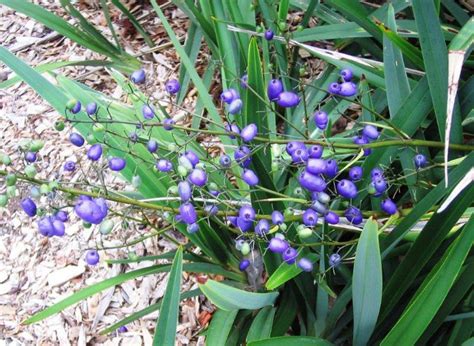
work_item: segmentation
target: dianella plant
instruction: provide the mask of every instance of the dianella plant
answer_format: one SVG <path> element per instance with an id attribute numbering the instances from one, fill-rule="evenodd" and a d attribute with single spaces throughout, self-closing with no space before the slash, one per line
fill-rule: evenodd
<path id="1" fill-rule="evenodd" d="M 188 36 L 183 46 L 157 2 L 150 1 L 181 61 L 179 79 L 166 81 L 166 99 L 156 100 L 146 94 L 146 86 L 155 83 L 142 68 L 131 73 L 114 67 L 106 70 L 126 93 L 126 100 L 118 101 L 54 72 L 55 85 L 0 46 L 0 59 L 63 116 L 56 126 L 77 148 L 78 162 L 64 162 L 61 181 L 36 179 L 36 159 L 41 155 L 42 141 L 37 139 L 23 142 L 24 162 L 14 162 L 3 152 L 1 205 L 18 198 L 24 211 L 37 223 L 38 237 L 65 236 L 68 220 L 81 220 L 99 240 L 121 230 L 116 218 L 151 229 L 145 237 L 165 237 L 176 244 L 176 250 L 153 256 L 106 260 L 111 263 L 167 261 L 130 271 L 85 288 L 30 317 L 25 323 L 36 323 L 103 290 L 141 276 L 170 272 L 164 299 L 102 330 L 107 334 L 159 309 L 154 341 L 158 345 L 174 345 L 180 300 L 203 294 L 217 307 L 204 333 L 208 345 L 248 345 L 351 344 L 358 345 L 469 344 L 474 331 L 473 306 L 474 235 L 473 198 L 474 160 L 472 132 L 474 80 L 472 76 L 474 21 L 455 1 L 395 1 L 385 4 L 347 0 L 305 1 L 240 0 L 236 1 L 173 1 L 189 18 Z M 136 188 L 132 194 L 104 184 L 104 176 L 117 171 Z M 185 118 L 175 116 L 191 85 L 198 91 L 198 101 Z M 197 273 L 199 289 L 181 292 L 181 272 Z M 200 76 L 193 62 L 204 45 L 208 49 L 210 61 Z M 88 265 L 100 263 L 103 249 L 94 247 L 83 256 Z M 23 12 L 34 9 L 22 1 L 0 0 L 4 4 Z M 94 169 L 84 171 L 79 181 L 68 181 L 68 172 L 79 170 L 85 162 Z M 211 82 L 220 77 L 220 95 L 210 95 Z M 179 230 L 187 242 L 174 238 L 170 231 Z M 137 235 L 124 248 L 145 240 Z"/>

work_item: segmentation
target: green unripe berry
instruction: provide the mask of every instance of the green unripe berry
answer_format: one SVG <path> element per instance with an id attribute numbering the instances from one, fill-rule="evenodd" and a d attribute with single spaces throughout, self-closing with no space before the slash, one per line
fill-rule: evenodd
<path id="1" fill-rule="evenodd" d="M 208 184 L 208 187 L 210 191 L 215 191 L 219 190 L 219 189 L 216 183 L 212 182 Z"/>
<path id="2" fill-rule="evenodd" d="M 11 173 L 6 176 L 6 185 L 9 186 L 14 186 L 16 184 L 17 180 L 17 176 L 15 174 Z"/>
<path id="3" fill-rule="evenodd" d="M 304 27 L 302 25 L 298 25 L 296 28 L 296 31 L 300 32 L 304 30 Z"/>
<path id="4" fill-rule="evenodd" d="M 55 129 L 55 130 L 59 131 L 59 132 L 64 130 L 65 126 L 64 122 L 62 121 L 56 121 L 54 125 Z"/>
<path id="5" fill-rule="evenodd" d="M 87 229 L 91 228 L 92 226 L 92 224 L 88 222 L 83 221 L 83 227 Z"/>
<path id="6" fill-rule="evenodd" d="M 17 190 L 16 186 L 7 186 L 6 190 L 7 194 L 7 195 L 9 198 L 13 198 L 16 197 Z"/>
<path id="7" fill-rule="evenodd" d="M 51 191 L 57 190 L 59 187 L 59 183 L 56 181 L 52 181 L 49 183 L 49 187 Z"/>
<path id="8" fill-rule="evenodd" d="M 93 134 L 88 134 L 90 135 L 87 135 L 86 139 L 88 143 L 92 145 L 92 144 L 96 144 L 97 142 L 97 140 Z"/>
<path id="9" fill-rule="evenodd" d="M 241 250 L 240 250 L 243 256 L 245 256 L 249 254 L 250 252 L 250 247 L 249 243 L 246 242 L 242 244 Z"/>
<path id="10" fill-rule="evenodd" d="M 272 144 L 271 149 L 273 157 L 277 158 L 281 156 L 282 152 L 282 147 L 278 144 Z"/>
<path id="11" fill-rule="evenodd" d="M 300 76 L 304 76 L 306 73 L 306 69 L 305 67 L 301 67 L 299 70 L 299 74 Z"/>
<path id="12" fill-rule="evenodd" d="M 184 167 L 185 168 L 189 171 L 193 169 L 193 166 L 190 160 L 185 156 L 180 156 L 178 160 L 179 165 Z"/>
<path id="13" fill-rule="evenodd" d="M 303 228 L 297 231 L 299 237 L 302 239 L 310 237 L 312 234 L 312 230 L 310 228 L 304 227 Z"/>
<path id="14" fill-rule="evenodd" d="M 72 98 L 73 99 L 69 99 L 66 104 L 66 109 L 71 110 L 72 110 L 77 103 L 78 101 L 76 99 Z"/>
<path id="15" fill-rule="evenodd" d="M 203 162 L 198 162 L 200 163 L 196 164 L 195 168 L 201 169 L 201 170 L 205 171 L 206 169 L 206 164 Z"/>
<path id="16" fill-rule="evenodd" d="M 297 232 L 298 232 L 303 229 L 307 227 L 303 224 L 299 224 L 299 226 L 298 224 L 296 228 Z"/>
<path id="17" fill-rule="evenodd" d="M 279 225 L 279 229 L 284 232 L 287 230 L 287 226 L 284 222 L 283 224 Z"/>
<path id="18" fill-rule="evenodd" d="M 367 191 L 370 195 L 374 195 L 377 192 L 375 188 L 372 184 L 370 184 L 367 189 Z"/>
<path id="19" fill-rule="evenodd" d="M 99 232 L 104 235 L 109 234 L 112 230 L 114 226 L 114 222 L 112 220 L 108 219 L 106 220 L 105 220 L 101 223 L 99 228 Z"/>
<path id="20" fill-rule="evenodd" d="M 178 186 L 175 185 L 168 188 L 168 194 L 174 196 L 178 195 Z"/>
<path id="21" fill-rule="evenodd" d="M 11 160 L 10 156 L 9 156 L 6 154 L 1 154 L 0 156 L 0 160 L 3 164 L 7 166 L 11 164 L 12 160 Z"/>
<path id="22" fill-rule="evenodd" d="M 95 123 L 92 128 L 93 132 L 98 133 L 104 132 L 105 130 L 105 126 L 103 124 L 99 123 Z"/>
<path id="23" fill-rule="evenodd" d="M 183 166 L 179 165 L 177 168 L 177 172 L 180 177 L 184 177 L 187 176 L 188 172 L 188 170 Z"/>
<path id="24" fill-rule="evenodd" d="M 287 24 L 284 22 L 280 22 L 279 24 L 278 22 L 278 27 L 281 32 L 285 32 L 287 28 Z"/>
<path id="25" fill-rule="evenodd" d="M 43 208 L 38 208 L 37 211 L 37 215 L 38 217 L 42 217 L 42 216 L 46 215 L 46 210 Z"/>
<path id="26" fill-rule="evenodd" d="M 140 176 L 136 175 L 135 174 L 132 178 L 132 185 L 136 188 L 138 188 L 140 186 L 142 181 L 141 180 Z"/>
<path id="27" fill-rule="evenodd" d="M 1 194 L 0 197 L 0 207 L 6 207 L 8 203 L 8 196 L 5 194 Z"/>
<path id="28" fill-rule="evenodd" d="M 284 216 L 287 217 L 291 216 L 295 213 L 294 212 L 293 208 L 288 208 L 284 210 Z"/>
<path id="29" fill-rule="evenodd" d="M 40 140 L 33 140 L 30 142 L 29 149 L 29 150 L 33 152 L 37 152 L 43 148 L 44 146 L 44 141 Z"/>
<path id="30" fill-rule="evenodd" d="M 173 152 L 177 151 L 177 146 L 173 143 L 169 143 L 167 147 L 168 151 Z"/>
<path id="31" fill-rule="evenodd" d="M 138 256 L 135 251 L 131 251 L 128 253 L 128 257 L 130 260 L 134 260 L 134 261 L 138 260 Z"/>
<path id="32" fill-rule="evenodd" d="M 45 195 L 51 192 L 49 186 L 46 184 L 42 184 L 40 187 L 40 193 L 44 195 Z"/>
<path id="33" fill-rule="evenodd" d="M 31 197 L 37 199 L 41 197 L 41 193 L 39 189 L 35 186 L 31 188 L 30 193 Z"/>
<path id="34" fill-rule="evenodd" d="M 27 165 L 24 170 L 27 177 L 28 176 L 30 178 L 34 178 L 37 173 L 37 171 L 34 165 Z"/>
<path id="35" fill-rule="evenodd" d="M 264 29 L 260 26 L 257 26 L 256 31 L 258 33 L 263 33 Z"/>

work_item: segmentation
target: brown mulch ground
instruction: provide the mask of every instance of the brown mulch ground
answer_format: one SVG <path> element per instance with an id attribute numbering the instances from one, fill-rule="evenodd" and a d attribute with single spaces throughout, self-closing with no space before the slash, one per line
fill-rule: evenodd
<path id="1" fill-rule="evenodd" d="M 98 228 L 85 229 L 77 219 L 68 223 L 66 237 L 46 239 L 39 235 L 35 224 L 18 208 L 19 200 L 28 193 L 27 186 L 21 185 L 19 196 L 5 209 L 0 209 L 0 345 L 87 345 L 147 345 L 151 343 L 158 313 L 153 313 L 127 326 L 129 331 L 125 333 L 99 336 L 100 330 L 136 311 L 156 302 L 165 292 L 167 274 L 153 275 L 130 281 L 96 295 L 46 320 L 28 327 L 20 323 L 36 312 L 89 285 L 123 272 L 148 266 L 151 262 L 137 264 L 108 266 L 103 260 L 97 267 L 86 267 L 83 258 L 85 249 L 97 246 Z M 71 145 L 67 139 L 70 129 L 60 132 L 55 131 L 53 125 L 60 115 L 56 112 L 25 84 L 20 83 L 6 90 L 0 90 L 0 150 L 9 153 L 15 162 L 23 161 L 17 145 L 21 139 L 40 138 L 47 144 L 40 152 L 40 178 L 62 178 L 61 166 L 66 159 L 77 160 L 84 151 Z M 96 59 L 101 57 L 55 34 L 33 20 L 0 6 L 0 42 L 31 66 L 54 61 Z M 176 343 L 186 345 L 203 344 L 203 337 L 197 336 L 213 307 L 195 297 L 182 303 Z M 156 76 L 156 82 L 147 88 L 156 98 L 161 95 L 164 82 L 179 71 L 175 50 L 167 49 L 144 55 L 146 70 Z M 105 71 L 89 67 L 70 67 L 59 70 L 66 76 L 77 79 L 102 92 L 119 97 L 120 91 Z M 154 237 L 131 247 L 101 252 L 102 258 L 125 258 L 130 250 L 138 255 L 162 253 L 173 249 L 174 245 L 166 239 Z M 138 7 L 139 2 L 128 1 L 131 9 L 138 9 L 138 14 L 158 45 L 169 42 L 150 7 Z M 124 46 L 132 54 L 137 54 L 146 46 L 119 14 L 113 12 L 112 16 L 119 32 L 125 37 Z M 105 33 L 109 32 L 105 20 L 97 6 L 98 1 L 82 0 L 76 3 L 82 14 Z M 117 246 L 147 230 L 117 227 L 113 233 L 103 239 L 105 246 Z M 167 7 L 166 12 L 179 37 L 185 35 L 187 22 L 183 13 L 173 7 Z M 66 14 L 56 2 L 45 0 L 34 1 L 62 16 Z M 197 288 L 195 277 L 184 276 L 182 291 Z M 6 79 L 11 71 L 0 63 L 0 81 Z M 125 185 L 116 177 L 109 177 L 109 184 Z M 184 104 L 190 107 L 194 104 L 191 98 Z M 78 179 L 73 175 L 67 179 Z"/>

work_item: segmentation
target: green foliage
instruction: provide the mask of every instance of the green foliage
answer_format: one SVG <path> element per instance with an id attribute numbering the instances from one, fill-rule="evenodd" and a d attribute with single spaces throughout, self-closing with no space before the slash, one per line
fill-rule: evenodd
<path id="1" fill-rule="evenodd" d="M 248 74 L 248 88 L 242 92 L 244 108 L 241 116 L 227 115 L 225 120 L 243 125 L 256 123 L 263 143 L 255 152 L 252 170 L 266 173 L 257 188 L 250 190 L 238 179 L 235 187 L 218 168 L 210 173 L 214 181 L 222 181 L 222 188 L 235 200 L 250 199 L 262 215 L 290 207 L 308 208 L 292 195 L 296 185 L 293 168 L 273 170 L 272 164 L 284 157 L 273 153 L 268 142 L 278 143 L 277 132 L 293 139 L 316 140 L 333 145 L 350 145 L 349 136 L 356 135 L 362 123 L 372 123 L 383 129 L 380 141 L 393 141 L 397 146 L 374 147 L 372 154 L 363 161 L 351 148 L 337 147 L 335 157 L 347 163 L 363 165 L 364 176 L 360 186 L 368 185 L 372 168 L 381 167 L 395 175 L 389 192 L 400 208 L 396 217 L 382 218 L 379 212 L 380 199 L 363 190 L 352 203 L 364 210 L 365 222 L 363 228 L 344 225 L 317 227 L 309 239 L 298 239 L 293 222 L 299 218 L 291 214 L 287 235 L 299 252 L 316 265 L 312 273 L 304 273 L 295 265 L 288 265 L 266 250 L 266 242 L 255 238 L 255 251 L 260 250 L 266 281 L 261 285 L 246 278 L 238 269 L 240 254 L 234 249 L 232 229 L 212 218 L 200 222 L 201 231 L 190 235 L 182 225 L 174 225 L 201 253 L 191 253 L 191 246 L 162 255 L 114 261 L 120 263 L 174 259 L 172 263 L 155 265 L 121 274 L 88 287 L 32 316 L 25 324 L 37 322 L 110 287 L 141 276 L 171 271 L 164 299 L 105 329 L 104 334 L 160 309 L 155 341 L 170 344 L 174 342 L 179 300 L 203 293 L 217 308 L 206 333 L 208 345 L 286 345 L 373 344 L 468 344 L 474 330 L 472 315 L 472 286 L 474 220 L 472 216 L 472 183 L 461 190 L 445 211 L 437 213 L 439 206 L 472 171 L 474 155 L 467 146 L 455 146 L 472 134 L 474 82 L 472 76 L 472 21 L 461 5 L 451 0 L 420 2 L 392 1 L 375 10 L 365 2 L 341 0 L 313 1 L 202 1 L 180 0 L 172 1 L 189 17 L 190 26 L 185 46 L 181 44 L 159 5 L 153 0 L 152 5 L 181 60 L 179 76 L 182 87 L 177 99 L 180 104 L 192 84 L 199 93 L 191 128 L 198 129 L 202 123 L 225 145 L 227 154 L 233 155 L 234 145 L 223 132 L 223 111 L 209 94 L 213 78 L 219 73 L 222 88 L 239 88 L 241 76 Z M 75 26 L 39 6 L 23 0 L 0 0 L 2 4 L 31 17 L 81 45 L 108 58 L 105 62 L 56 62 L 32 69 L 1 46 L 0 59 L 18 75 L 0 84 L 5 89 L 20 80 L 25 81 L 60 113 L 65 115 L 65 102 L 74 97 L 85 104 L 95 100 L 99 106 L 98 119 L 113 118 L 124 122 L 107 125 L 107 133 L 126 134 L 133 130 L 146 96 L 118 70 L 107 70 L 119 86 L 134 93 L 129 103 L 120 102 L 60 75 L 52 75 L 57 84 L 52 84 L 40 74 L 73 64 L 113 66 L 127 72 L 139 67 L 138 61 L 122 50 L 118 35 L 110 42 L 80 14 L 68 0 L 62 0 L 63 6 L 79 23 Z M 108 136 L 92 131 L 92 124 L 75 123 L 76 130 L 85 135 L 93 133 L 97 141 L 107 141 L 112 154 L 126 154 L 127 168 L 122 174 L 129 182 L 136 173 L 144 182 L 137 191 L 144 199 L 165 196 L 172 180 L 153 171 L 153 158 L 141 144 L 135 151 L 145 162 L 131 154 L 122 136 Z M 265 86 L 271 78 L 281 78 L 286 90 L 299 91 L 303 98 L 299 106 L 290 110 L 279 109 L 268 102 Z M 168 144 L 186 145 L 204 158 L 205 152 L 189 129 L 171 133 L 154 126 L 149 135 L 158 139 L 164 155 Z M 338 78 L 338 69 L 350 66 L 359 82 L 359 94 L 352 98 L 327 97 L 327 87 Z M 342 134 L 318 131 L 310 115 L 317 109 L 327 111 L 331 125 L 345 120 L 348 113 L 355 126 Z M 182 271 L 222 275 L 227 281 L 209 279 L 196 290 L 179 294 Z M 150 47 L 153 43 L 143 27 L 119 0 L 111 0 L 112 4 L 128 17 Z M 199 74 L 194 62 L 203 45 L 209 48 L 210 61 L 203 76 Z M 321 60 L 319 75 L 300 77 L 299 71 L 311 59 Z M 447 63 L 455 51 L 462 51 L 462 68 L 457 76 Z M 422 151 L 429 159 L 429 167 L 415 171 L 412 157 Z M 305 10 L 301 30 L 285 20 L 295 10 Z M 276 38 L 269 42 L 259 37 L 260 21 L 275 32 Z M 167 210 L 178 205 L 159 202 L 137 204 L 155 210 Z M 343 263 L 335 268 L 330 266 L 327 258 L 335 251 L 343 256 Z M 442 162 L 445 132 L 451 136 L 449 156 Z M 111 200 L 129 202 L 135 199 L 109 192 Z M 309 42 L 327 40 L 334 49 L 326 50 Z M 346 202 L 335 201 L 331 208 L 343 212 Z M 458 82 L 450 100 L 448 80 Z M 159 121 L 169 116 L 163 108 L 156 112 Z M 102 1 L 106 17 L 111 27 L 106 1 Z M 240 177 L 239 169 L 233 166 L 231 173 Z M 87 121 L 86 115 L 77 115 L 78 120 Z M 312 25 L 311 17 L 317 18 L 317 26 Z M 415 138 L 420 145 L 409 145 Z M 442 167 L 448 170 L 443 180 Z"/>

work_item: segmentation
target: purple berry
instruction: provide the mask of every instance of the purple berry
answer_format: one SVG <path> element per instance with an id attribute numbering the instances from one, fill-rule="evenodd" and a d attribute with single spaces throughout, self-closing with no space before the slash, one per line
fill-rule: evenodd
<path id="1" fill-rule="evenodd" d="M 268 41 L 272 40 L 274 36 L 274 32 L 270 29 L 269 29 L 267 30 L 266 30 L 264 34 L 264 38 Z"/>
<path id="2" fill-rule="evenodd" d="M 197 186 L 202 187 L 207 183 L 207 174 L 201 169 L 195 168 L 190 174 L 188 178 L 191 183 Z"/>
<path id="3" fill-rule="evenodd" d="M 361 146 L 365 145 L 369 143 L 369 140 L 363 135 L 361 136 L 357 136 L 353 137 L 353 143 Z M 364 155 L 367 156 L 371 154 L 372 150 L 369 148 L 364 148 Z"/>
<path id="4" fill-rule="evenodd" d="M 347 82 L 351 81 L 353 77 L 353 72 L 351 68 L 345 68 L 340 71 L 340 74 L 344 81 Z"/>
<path id="5" fill-rule="evenodd" d="M 256 125 L 252 123 L 248 125 L 242 129 L 240 134 L 243 141 L 245 142 L 249 142 L 253 140 L 257 134 L 258 130 Z"/>
<path id="6" fill-rule="evenodd" d="M 245 220 L 244 218 L 240 217 L 238 217 L 236 223 L 237 221 L 237 227 L 243 232 L 247 232 L 251 229 L 253 225 L 253 221 Z"/>
<path id="7" fill-rule="evenodd" d="M 38 220 L 37 224 L 39 231 L 41 235 L 50 237 L 54 235 L 54 231 L 53 220 L 54 219 L 49 216 L 45 216 Z"/>
<path id="8" fill-rule="evenodd" d="M 362 213 L 361 213 L 359 209 L 353 206 L 350 206 L 345 212 L 345 216 L 347 220 L 353 224 L 357 225 L 361 223 L 363 219 Z"/>
<path id="9" fill-rule="evenodd" d="M 126 161 L 122 158 L 117 157 L 113 157 L 108 160 L 108 164 L 109 168 L 113 171 L 120 171 L 124 169 L 126 165 Z"/>
<path id="10" fill-rule="evenodd" d="M 180 197 L 181 201 L 185 202 L 189 200 L 192 196 L 192 189 L 190 185 L 187 181 L 181 181 L 178 185 L 178 193 Z"/>
<path id="11" fill-rule="evenodd" d="M 200 161 L 199 157 L 198 156 L 195 152 L 191 150 L 186 150 L 188 151 L 185 151 L 184 155 L 191 163 L 193 167 L 194 168 Z"/>
<path id="12" fill-rule="evenodd" d="M 324 174 L 329 177 L 332 178 L 333 178 L 337 175 L 338 171 L 338 168 L 337 161 L 333 159 L 330 159 L 326 161 L 326 168 Z"/>
<path id="13" fill-rule="evenodd" d="M 101 144 L 94 144 L 89 148 L 87 152 L 87 156 L 90 160 L 95 161 L 99 160 L 102 154 L 103 150 Z"/>
<path id="14" fill-rule="evenodd" d="M 133 131 L 129 133 L 128 137 L 131 142 L 136 143 L 138 140 L 138 134 L 134 131 Z"/>
<path id="15" fill-rule="evenodd" d="M 65 227 L 64 223 L 60 220 L 59 219 L 55 219 L 52 221 L 53 227 L 53 235 L 56 236 L 60 237 L 64 236 L 65 232 Z"/>
<path id="16" fill-rule="evenodd" d="M 281 107 L 287 108 L 291 108 L 296 106 L 298 105 L 300 101 L 300 97 L 295 93 L 290 91 L 285 91 L 281 93 L 280 93 L 276 102 Z"/>
<path id="17" fill-rule="evenodd" d="M 282 254 L 282 259 L 288 264 L 292 264 L 296 262 L 296 259 L 298 255 L 297 250 L 291 247 L 288 247 Z"/>
<path id="18" fill-rule="evenodd" d="M 326 183 L 323 178 L 319 177 L 321 176 L 314 175 L 305 170 L 298 176 L 298 180 L 301 186 L 306 189 L 310 191 L 315 191 L 320 192 L 325 190 L 326 188 Z"/>
<path id="19" fill-rule="evenodd" d="M 63 167 L 65 171 L 71 172 L 75 170 L 76 166 L 75 162 L 71 161 L 66 161 Z"/>
<path id="20" fill-rule="evenodd" d="M 193 224 L 197 222 L 197 214 L 194 207 L 191 203 L 187 202 L 186 202 L 179 207 L 180 217 L 181 217 L 181 221 L 189 225 L 189 224 Z"/>
<path id="21" fill-rule="evenodd" d="M 286 144 L 286 151 L 290 156 L 293 155 L 296 150 L 301 149 L 306 149 L 306 147 L 304 143 L 303 142 L 293 141 Z"/>
<path id="22" fill-rule="evenodd" d="M 315 210 L 318 213 L 322 215 L 325 215 L 327 211 L 327 208 L 325 204 L 317 200 L 314 200 L 311 205 L 311 209 Z"/>
<path id="23" fill-rule="evenodd" d="M 85 260 L 87 264 L 92 266 L 97 264 L 98 262 L 99 264 L 100 257 L 97 251 L 95 250 L 90 250 L 86 253 Z"/>
<path id="24" fill-rule="evenodd" d="M 68 214 L 67 212 L 63 210 L 59 210 L 55 215 L 55 217 L 59 220 L 63 222 L 67 222 L 68 220 Z"/>
<path id="25" fill-rule="evenodd" d="M 362 134 L 370 141 L 377 140 L 380 134 L 376 127 L 372 125 L 368 124 L 369 125 L 365 125 L 362 131 Z"/>
<path id="26" fill-rule="evenodd" d="M 269 83 L 267 88 L 267 92 L 268 98 L 272 101 L 276 101 L 281 93 L 284 91 L 283 85 L 280 79 L 271 79 Z"/>
<path id="27" fill-rule="evenodd" d="M 231 104 L 232 102 L 233 101 L 240 98 L 238 91 L 232 88 L 225 90 L 221 93 L 221 97 L 220 95 L 222 101 L 228 104 Z"/>
<path id="28" fill-rule="evenodd" d="M 419 169 L 425 167 L 428 163 L 426 156 L 422 154 L 417 154 L 414 158 L 414 163 L 416 168 Z"/>
<path id="29" fill-rule="evenodd" d="M 241 99 L 236 99 L 232 101 L 229 106 L 228 111 L 230 114 L 234 114 L 239 113 L 243 105 L 243 103 Z"/>
<path id="30" fill-rule="evenodd" d="M 348 97 L 355 96 L 353 95 L 357 94 L 357 85 L 352 82 L 344 82 L 340 85 L 340 89 L 338 94 L 341 96 Z"/>
<path id="31" fill-rule="evenodd" d="M 136 84 L 141 84 L 145 82 L 146 76 L 145 71 L 144 69 L 140 69 L 133 72 L 130 77 L 131 81 Z"/>
<path id="32" fill-rule="evenodd" d="M 213 216 L 217 214 L 219 210 L 217 206 L 215 205 L 208 205 L 206 206 L 205 206 L 204 210 L 208 215 Z"/>
<path id="33" fill-rule="evenodd" d="M 352 167 L 351 167 L 348 174 L 350 179 L 353 181 L 357 181 L 361 179 L 363 174 L 363 170 L 362 167 L 358 166 L 354 166 Z"/>
<path id="34" fill-rule="evenodd" d="M 377 167 L 371 170 L 371 179 L 374 180 L 379 178 L 383 178 L 383 170 Z"/>
<path id="35" fill-rule="evenodd" d="M 382 193 L 386 191 L 387 189 L 387 183 L 383 177 L 375 179 L 374 178 L 373 182 L 375 190 L 379 193 Z"/>
<path id="36" fill-rule="evenodd" d="M 269 248 L 269 250 L 275 253 L 282 253 L 289 247 L 288 243 L 285 240 L 275 237 L 270 240 L 268 248 Z"/>
<path id="37" fill-rule="evenodd" d="M 246 259 L 244 259 L 240 262 L 239 266 L 239 270 L 242 271 L 244 271 L 249 267 L 250 263 L 250 261 Z"/>
<path id="38" fill-rule="evenodd" d="M 338 83 L 331 83 L 328 88 L 328 92 L 335 95 L 338 95 L 341 89 L 341 85 Z"/>
<path id="39" fill-rule="evenodd" d="M 248 85 L 248 76 L 249 75 L 245 74 L 241 77 L 241 86 L 243 89 L 247 89 Z"/>
<path id="40" fill-rule="evenodd" d="M 317 127 L 322 130 L 326 129 L 328 122 L 328 116 L 326 112 L 322 111 L 318 111 L 314 113 L 314 120 Z"/>
<path id="41" fill-rule="evenodd" d="M 397 212 L 397 206 L 389 197 L 381 202 L 381 209 L 386 213 L 390 215 L 396 214 Z"/>
<path id="42" fill-rule="evenodd" d="M 86 111 L 88 115 L 92 115 L 96 114 L 97 110 L 97 103 L 93 102 L 90 103 L 86 105 Z"/>
<path id="43" fill-rule="evenodd" d="M 251 150 L 246 146 L 240 146 L 234 153 L 234 158 L 238 164 L 244 168 L 246 168 L 250 165 L 251 161 Z"/>
<path id="44" fill-rule="evenodd" d="M 312 209 L 308 209 L 303 213 L 302 218 L 302 220 L 305 225 L 311 227 L 317 225 L 318 217 L 318 215 L 316 211 Z"/>
<path id="45" fill-rule="evenodd" d="M 150 153 L 155 153 L 158 149 L 158 144 L 156 140 L 152 139 L 150 139 L 147 144 L 147 148 Z"/>
<path id="46" fill-rule="evenodd" d="M 161 159 L 157 162 L 156 167 L 160 172 L 167 172 L 171 171 L 173 167 L 172 163 L 168 160 L 164 159 Z"/>
<path id="47" fill-rule="evenodd" d="M 194 224 L 189 224 L 187 227 L 187 231 L 191 234 L 198 232 L 200 228 L 198 224 L 196 223 L 192 223 Z"/>
<path id="48" fill-rule="evenodd" d="M 20 204 L 22 208 L 27 215 L 31 217 L 35 216 L 37 212 L 37 207 L 33 200 L 30 198 L 26 198 L 22 200 Z"/>
<path id="49" fill-rule="evenodd" d="M 180 85 L 179 81 L 175 79 L 171 79 L 165 84 L 165 88 L 168 93 L 172 95 L 176 94 L 178 93 L 180 89 Z"/>
<path id="50" fill-rule="evenodd" d="M 301 258 L 298 262 L 297 264 L 299 268 L 306 272 L 311 272 L 313 269 L 313 265 L 311 261 L 306 258 Z"/>
<path id="51" fill-rule="evenodd" d="M 228 216 L 227 219 L 229 222 L 233 227 L 237 227 L 237 221 L 238 217 L 236 216 Z"/>
<path id="52" fill-rule="evenodd" d="M 142 114 L 144 118 L 145 119 L 149 120 L 153 119 L 155 115 L 154 110 L 149 106 L 150 105 L 144 104 L 142 108 Z"/>
<path id="53" fill-rule="evenodd" d="M 251 205 L 243 205 L 239 210 L 239 217 L 246 221 L 251 221 L 255 220 L 256 213 L 255 212 L 255 211 Z"/>
<path id="54" fill-rule="evenodd" d="M 170 118 L 167 118 L 163 120 L 162 124 L 164 129 L 168 131 L 172 130 L 175 123 L 175 121 L 174 120 Z"/>
<path id="55" fill-rule="evenodd" d="M 25 155 L 25 159 L 27 162 L 32 163 L 36 161 L 37 159 L 37 154 L 34 152 L 27 152 Z"/>
<path id="56" fill-rule="evenodd" d="M 340 255 L 338 253 L 334 253 L 330 255 L 329 259 L 329 263 L 330 267 L 336 267 L 340 264 L 342 259 Z"/>
<path id="57" fill-rule="evenodd" d="M 325 173 L 326 169 L 326 161 L 322 159 L 316 158 L 318 159 L 308 159 L 306 169 L 308 172 L 316 175 L 320 174 Z"/>
<path id="58" fill-rule="evenodd" d="M 81 102 L 79 101 L 77 101 L 75 105 L 72 107 L 71 112 L 71 113 L 75 114 L 79 113 L 82 107 Z"/>
<path id="59" fill-rule="evenodd" d="M 272 221 L 273 224 L 277 225 L 281 225 L 284 221 L 284 216 L 280 211 L 274 210 L 271 215 Z"/>
<path id="60" fill-rule="evenodd" d="M 325 216 L 325 221 L 329 224 L 338 224 L 339 222 L 339 216 L 335 213 L 329 210 Z"/>
<path id="61" fill-rule="evenodd" d="M 320 145 L 312 145 L 308 150 L 309 157 L 314 159 L 318 159 L 322 157 L 323 151 L 323 147 Z"/>
<path id="62" fill-rule="evenodd" d="M 295 164 L 300 164 L 304 163 L 308 160 L 309 156 L 308 152 L 305 146 L 304 148 L 299 148 L 293 152 L 292 156 L 291 154 L 292 160 L 292 162 Z"/>
<path id="63" fill-rule="evenodd" d="M 242 180 L 243 180 L 250 186 L 254 186 L 258 184 L 259 183 L 259 179 L 258 177 L 253 170 L 248 169 L 244 169 L 242 176 Z"/>
<path id="64" fill-rule="evenodd" d="M 79 198 L 74 208 L 76 215 L 84 221 L 93 224 L 100 224 L 106 216 L 108 212 L 108 208 L 104 199 L 100 198 L 95 199 L 83 197 Z"/>
<path id="65" fill-rule="evenodd" d="M 125 326 L 121 326 L 118 328 L 118 332 L 121 333 L 123 333 L 128 332 L 128 328 Z"/>
<path id="66" fill-rule="evenodd" d="M 343 197 L 350 199 L 355 198 L 357 195 L 358 191 L 356 186 L 352 181 L 345 179 L 342 180 L 337 183 L 337 190 L 339 194 Z"/>
<path id="67" fill-rule="evenodd" d="M 256 226 L 255 227 L 255 233 L 260 236 L 262 236 L 267 233 L 268 233 L 270 226 L 268 220 L 264 219 L 262 219 L 258 221 Z"/>
<path id="68" fill-rule="evenodd" d="M 239 135 L 240 135 L 240 131 L 239 127 L 235 124 L 226 124 L 225 127 L 225 131 L 228 132 L 235 133 Z M 229 135 L 229 138 L 234 139 L 236 138 L 235 135 Z"/>
<path id="69" fill-rule="evenodd" d="M 219 162 L 222 167 L 226 168 L 230 167 L 231 163 L 231 158 L 227 155 L 221 155 L 220 159 L 219 157 Z"/>
<path id="70" fill-rule="evenodd" d="M 71 143 L 76 146 L 79 147 L 80 147 L 84 144 L 85 140 L 84 139 L 80 134 L 74 132 L 72 133 L 71 133 L 69 138 Z"/>

